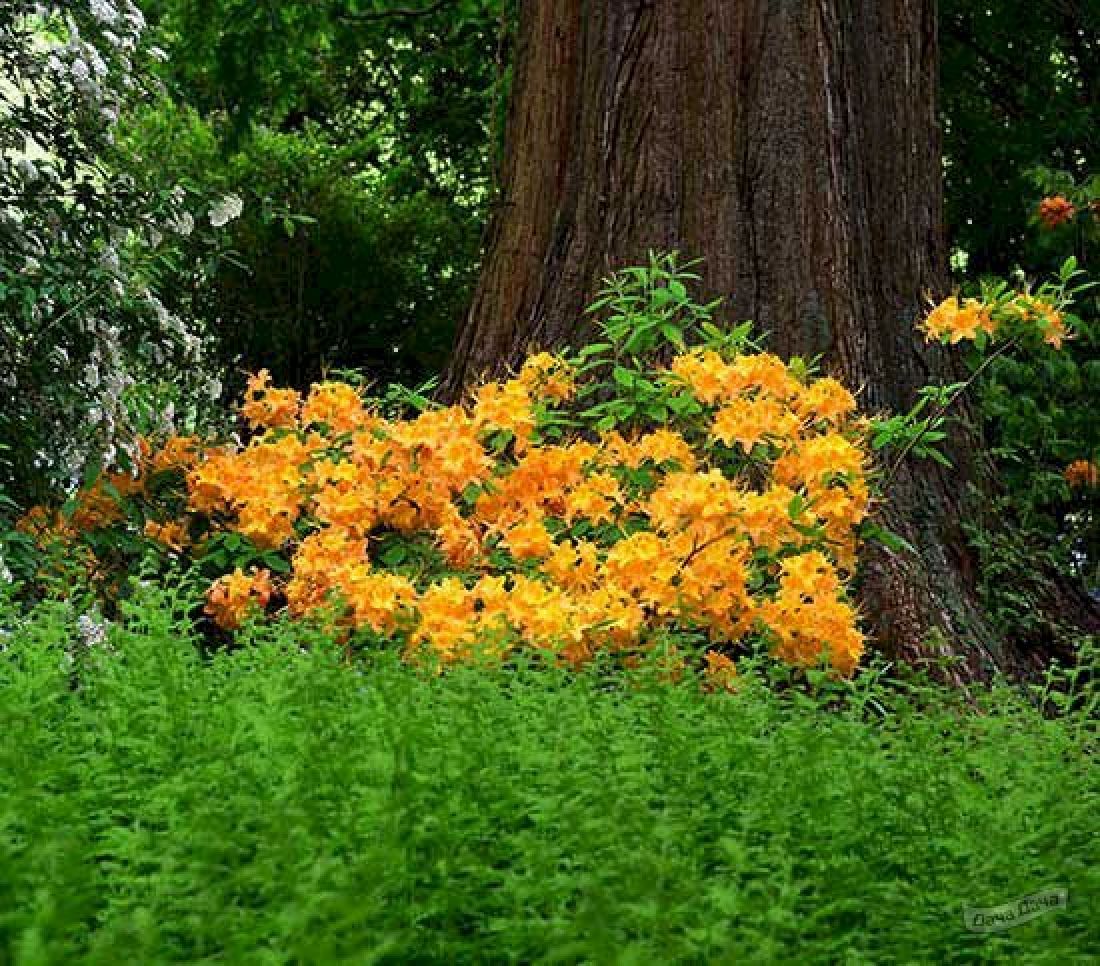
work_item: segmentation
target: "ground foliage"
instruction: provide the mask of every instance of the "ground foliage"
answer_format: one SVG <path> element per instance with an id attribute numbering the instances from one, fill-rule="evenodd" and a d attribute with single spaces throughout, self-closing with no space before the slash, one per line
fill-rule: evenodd
<path id="1" fill-rule="evenodd" d="M 445 676 L 419 675 L 386 657 L 349 666 L 343 650 L 290 623 L 250 625 L 242 649 L 202 659 L 189 614 L 201 589 L 168 585 L 139 589 L 111 627 L 90 627 L 63 605 L 46 605 L 27 618 L 0 607 L 0 729 L 20 740 L 0 742 L 0 956 L 11 962 L 344 961 L 606 961 L 627 962 L 911 960 L 1066 963 L 1096 958 L 1100 941 L 1089 898 L 1097 894 L 1094 701 L 1067 716 L 1045 719 L 1025 696 L 999 687 L 965 710 L 954 696 L 917 684 L 882 688 L 874 675 L 813 695 L 746 666 L 739 691 L 701 696 L 694 678 L 671 684 L 656 666 L 608 677 L 597 665 L 578 676 L 544 668 L 455 668 Z M 1008 931 L 982 935 L 965 931 L 964 906 L 991 906 L 1059 885 L 1069 891 L 1068 907 Z"/>

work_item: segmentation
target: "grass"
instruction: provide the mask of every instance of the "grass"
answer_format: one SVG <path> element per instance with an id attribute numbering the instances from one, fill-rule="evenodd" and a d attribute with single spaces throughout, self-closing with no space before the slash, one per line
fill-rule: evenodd
<path id="1" fill-rule="evenodd" d="M 286 626 L 255 630 L 247 648 L 203 658 L 190 637 L 181 600 L 150 590 L 111 633 L 108 646 L 67 659 L 77 634 L 64 608 L 44 608 L 17 626 L 9 613 L 0 669 L 0 960 L 17 963 L 300 962 L 851 962 L 974 961 L 1084 962 L 1099 955 L 1098 792 L 1086 720 L 1046 720 L 1008 689 L 991 694 L 983 713 L 962 713 L 945 695 L 881 693 L 838 710 L 749 683 L 738 694 L 702 696 L 694 683 L 613 685 L 598 675 L 463 670 L 427 678 L 384 658 L 353 670 L 334 649 Z M 1049 886 L 1068 888 L 1069 906 L 1009 931 L 979 936 L 963 929 L 962 907 L 1003 903 Z"/>

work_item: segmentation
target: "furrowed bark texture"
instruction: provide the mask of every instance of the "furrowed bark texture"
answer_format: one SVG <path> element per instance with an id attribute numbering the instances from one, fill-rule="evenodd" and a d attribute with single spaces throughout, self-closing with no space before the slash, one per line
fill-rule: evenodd
<path id="1" fill-rule="evenodd" d="M 704 297 L 724 297 L 724 321 L 753 319 L 779 354 L 823 355 L 825 368 L 857 388 L 867 411 L 908 409 L 918 386 L 953 375 L 944 353 L 923 347 L 913 331 L 925 295 L 944 290 L 946 277 L 937 99 L 936 0 L 522 0 L 500 206 L 489 230 L 486 263 L 469 315 L 461 328 L 442 392 L 452 397 L 481 376 L 499 374 L 518 363 L 529 349 L 580 344 L 592 331 L 583 311 L 610 270 L 645 261 L 648 250 L 672 250 L 702 257 Z M 972 563 L 959 527 L 963 489 L 975 469 L 964 442 L 955 448 L 956 469 L 948 472 L 930 463 L 906 463 L 893 484 L 884 522 L 919 548 L 919 555 L 873 550 L 863 568 L 861 599 L 878 640 L 889 654 L 909 660 L 961 655 L 956 681 L 986 677 L 994 667 L 1020 673 L 1038 665 L 1044 654 L 998 644 L 974 602 Z"/>

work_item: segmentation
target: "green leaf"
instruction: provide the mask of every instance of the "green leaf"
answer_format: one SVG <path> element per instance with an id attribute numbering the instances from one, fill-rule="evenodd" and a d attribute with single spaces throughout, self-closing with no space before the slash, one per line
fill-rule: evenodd
<path id="1" fill-rule="evenodd" d="M 616 383 L 625 388 L 633 388 L 637 379 L 637 374 L 634 372 L 621 366 L 616 365 L 613 369 L 612 373 L 612 377 Z"/>
<path id="2" fill-rule="evenodd" d="M 671 323 L 665 323 L 661 325 L 660 330 L 665 339 L 674 345 L 682 351 L 686 349 L 686 344 L 681 329 L 677 326 Z"/>
<path id="3" fill-rule="evenodd" d="M 292 568 L 288 561 L 275 553 L 267 553 L 260 559 L 264 566 L 275 573 L 286 574 L 290 573 Z"/>
<path id="4" fill-rule="evenodd" d="M 587 359 L 592 356 L 605 352 L 612 348 L 612 344 L 608 342 L 598 342 L 589 344 L 579 349 L 576 354 L 579 359 Z"/>
<path id="5" fill-rule="evenodd" d="M 408 549 L 403 543 L 395 543 L 386 549 L 380 556 L 380 561 L 388 567 L 397 567 L 406 561 L 408 557 Z"/>
<path id="6" fill-rule="evenodd" d="M 898 534 L 877 524 L 869 523 L 864 523 L 860 529 L 860 533 L 864 538 L 878 543 L 894 551 L 904 550 L 915 555 L 917 551 L 915 547 Z"/>

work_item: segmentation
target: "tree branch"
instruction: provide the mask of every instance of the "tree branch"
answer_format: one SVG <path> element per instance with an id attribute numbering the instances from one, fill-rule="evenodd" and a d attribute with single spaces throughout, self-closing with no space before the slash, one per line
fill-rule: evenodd
<path id="1" fill-rule="evenodd" d="M 391 19 L 402 19 L 409 20 L 432 15 L 452 4 L 455 0 L 437 0 L 423 7 L 415 8 L 394 8 L 386 10 L 362 12 L 346 12 L 338 15 L 338 19 L 350 23 L 376 22 Z"/>

